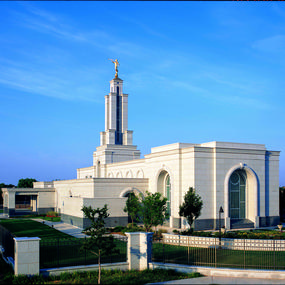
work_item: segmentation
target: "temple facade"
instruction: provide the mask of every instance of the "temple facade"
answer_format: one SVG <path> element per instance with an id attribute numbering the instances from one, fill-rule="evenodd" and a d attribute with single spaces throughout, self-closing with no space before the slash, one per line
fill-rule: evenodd
<path id="1" fill-rule="evenodd" d="M 123 210 L 129 193 L 158 192 L 168 198 L 167 207 L 170 217 L 164 224 L 172 228 L 183 228 L 187 225 L 186 220 L 178 216 L 179 208 L 189 187 L 194 187 L 196 192 L 200 195 L 204 203 L 201 216 L 195 221 L 195 230 L 214 229 L 218 228 L 219 210 L 223 207 L 222 224 L 228 229 L 235 227 L 261 227 L 279 224 L 279 151 L 267 150 L 264 144 L 253 144 L 215 141 L 201 144 L 183 143 L 176 143 L 152 148 L 150 153 L 141 158 L 140 152 L 133 143 L 133 131 L 128 130 L 128 94 L 123 93 L 123 80 L 116 76 L 110 82 L 110 93 L 105 96 L 105 130 L 100 133 L 100 144 L 93 153 L 93 166 L 77 169 L 77 179 L 46 182 L 35 182 L 33 188 L 29 189 L 14 188 L 10 189 L 3 189 L 4 207 L 4 213 L 11 216 L 17 214 L 16 203 L 16 195 L 30 195 L 30 206 L 32 212 L 43 213 L 52 210 L 59 212 L 63 221 L 84 228 L 88 221 L 83 217 L 82 206 L 102 207 L 107 203 L 111 215 L 107 220 L 107 226 L 124 225 L 128 224 L 128 216 Z"/>

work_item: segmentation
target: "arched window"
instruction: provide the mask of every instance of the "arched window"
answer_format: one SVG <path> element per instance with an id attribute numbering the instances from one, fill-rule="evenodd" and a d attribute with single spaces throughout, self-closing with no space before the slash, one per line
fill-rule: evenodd
<path id="1" fill-rule="evenodd" d="M 166 204 L 167 208 L 166 212 L 171 216 L 171 181 L 170 176 L 168 172 L 164 170 L 162 170 L 159 175 L 158 177 L 157 184 L 157 192 L 158 192 L 168 199 Z"/>
<path id="2" fill-rule="evenodd" d="M 171 189 L 170 178 L 169 174 L 167 174 L 165 180 L 165 196 L 167 199 L 167 205 L 166 203 L 167 208 L 166 213 L 168 213 L 170 217 L 171 213 Z"/>
<path id="3" fill-rule="evenodd" d="M 245 213 L 246 211 L 246 172 L 243 170 L 238 170 L 234 171 L 231 176 L 229 181 L 230 209 L 230 217 L 233 219 L 244 219 L 246 215 Z"/>

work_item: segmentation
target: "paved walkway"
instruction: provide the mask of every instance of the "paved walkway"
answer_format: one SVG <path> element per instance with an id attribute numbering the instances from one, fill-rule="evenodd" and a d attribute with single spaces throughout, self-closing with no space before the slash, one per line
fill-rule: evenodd
<path id="1" fill-rule="evenodd" d="M 43 222 L 47 225 L 56 229 L 57 230 L 72 236 L 78 238 L 80 238 L 89 237 L 83 233 L 82 234 L 83 229 L 79 227 L 74 226 L 63 222 L 62 221 L 58 222 L 54 222 L 48 221 L 41 219 L 31 219 L 33 220 L 41 223 Z M 114 234 L 112 235 L 115 237 L 122 238 L 122 235 Z"/>
<path id="2" fill-rule="evenodd" d="M 83 229 L 63 222 L 52 222 L 41 219 L 31 219 L 33 220 L 42 223 L 44 222 L 47 225 L 56 229 L 57 230 L 72 236 L 78 238 L 84 238 L 86 235 L 82 233 L 82 231 Z"/>
<path id="3" fill-rule="evenodd" d="M 206 277 L 202 277 L 187 279 L 178 280 L 170 281 L 155 283 L 149 283 L 149 285 L 152 284 L 285 284 L 285 280 L 275 279 L 271 279 L 251 278 L 242 278 L 226 277 L 222 277 L 208 276 Z"/>

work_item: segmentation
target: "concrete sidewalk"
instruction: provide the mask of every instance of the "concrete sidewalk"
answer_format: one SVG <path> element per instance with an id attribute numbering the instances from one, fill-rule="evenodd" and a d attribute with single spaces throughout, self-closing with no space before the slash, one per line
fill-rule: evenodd
<path id="1" fill-rule="evenodd" d="M 56 229 L 57 230 L 72 236 L 78 238 L 83 238 L 88 236 L 84 234 L 82 232 L 83 229 L 63 222 L 52 222 L 41 219 L 31 219 L 38 222 L 43 223 L 47 225 Z"/>
<path id="2" fill-rule="evenodd" d="M 89 237 L 83 233 L 82 234 L 83 229 L 63 222 L 54 222 L 48 221 L 41 219 L 31 219 L 38 222 L 43 223 L 57 230 L 72 236 L 78 238 L 82 238 Z M 114 234 L 112 235 L 116 238 L 124 238 L 124 236 L 118 234 Z"/>
<path id="3" fill-rule="evenodd" d="M 252 278 L 246 278 L 226 277 L 222 277 L 208 276 L 206 277 L 202 277 L 186 279 L 170 281 L 155 283 L 150 283 L 147 285 L 154 284 L 285 284 L 285 280 L 277 279 L 272 279 Z"/>

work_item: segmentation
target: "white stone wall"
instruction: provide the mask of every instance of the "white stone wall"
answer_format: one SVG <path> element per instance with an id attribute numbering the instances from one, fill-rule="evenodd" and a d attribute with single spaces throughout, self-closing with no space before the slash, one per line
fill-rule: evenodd
<path id="1" fill-rule="evenodd" d="M 215 160 L 214 159 L 212 149 L 208 148 L 194 147 L 195 154 L 194 155 L 194 187 L 196 191 L 201 197 L 204 205 L 202 211 L 200 219 L 209 219 L 214 217 L 214 213 L 215 199 L 214 200 L 215 193 L 214 164 Z"/>
<path id="2" fill-rule="evenodd" d="M 56 207 L 55 200 L 55 192 L 44 192 L 40 191 L 39 193 L 38 191 L 38 208 L 52 208 Z"/>
<path id="3" fill-rule="evenodd" d="M 222 248 L 230 249 L 235 250 L 248 250 L 259 251 L 263 250 L 268 251 L 285 251 L 285 240 L 256 239 L 243 239 L 221 238 L 221 244 Z M 211 237 L 187 236 L 178 235 L 170 234 L 163 234 L 163 243 L 175 245 L 195 247 L 204 248 L 211 248 L 219 246 L 219 238 Z"/>
<path id="4" fill-rule="evenodd" d="M 60 202 L 58 205 L 62 214 L 83 218 L 84 216 L 83 212 L 81 210 L 84 204 L 83 199 L 85 198 L 79 197 L 61 197 Z"/>
<path id="5" fill-rule="evenodd" d="M 57 206 L 57 208 L 62 208 L 62 204 L 65 198 L 70 196 L 75 197 L 94 197 L 94 182 L 92 178 L 90 179 L 65 180 L 59 181 L 55 181 L 54 183 L 56 190 L 55 198 Z"/>
<path id="6" fill-rule="evenodd" d="M 77 169 L 77 179 L 96 178 L 94 177 L 98 176 L 96 174 L 96 165 L 94 165 L 89 167 L 83 168 L 81 168 Z"/>
<path id="7" fill-rule="evenodd" d="M 279 156 L 280 152 L 272 151 L 270 151 L 269 160 L 269 170 L 268 179 L 269 177 L 268 185 L 269 195 L 269 199 L 268 203 L 269 207 L 268 215 L 271 216 L 279 216 Z"/>
<path id="8" fill-rule="evenodd" d="M 94 199 L 88 198 L 83 198 L 83 205 L 89 207 L 87 206 L 91 206 L 93 208 L 102 208 L 106 203 L 108 206 L 108 212 L 110 215 L 110 217 L 126 217 L 129 215 L 123 211 L 123 209 L 125 206 L 127 198 L 117 198 L 109 197 L 107 198 L 98 198 Z"/>

